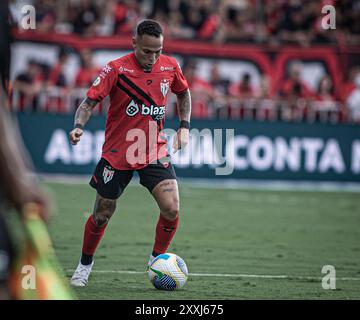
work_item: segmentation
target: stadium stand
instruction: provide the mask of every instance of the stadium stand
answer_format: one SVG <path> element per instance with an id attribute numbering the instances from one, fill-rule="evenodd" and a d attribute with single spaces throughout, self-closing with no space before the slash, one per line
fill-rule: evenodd
<path id="1" fill-rule="evenodd" d="M 14 67 L 12 94 L 14 108 L 21 112 L 40 112 L 73 113 L 81 99 L 99 71 L 107 63 L 98 57 L 102 51 L 110 60 L 132 49 L 128 39 L 138 21 L 144 18 L 154 18 L 163 24 L 166 36 L 165 51 L 177 56 L 191 87 L 193 103 L 193 117 L 203 119 L 255 119 L 261 121 L 330 122 L 360 122 L 360 63 L 359 59 L 360 41 L 360 2 L 348 0 L 336 4 L 336 30 L 324 30 L 321 26 L 321 8 L 328 3 L 335 5 L 334 1 L 262 0 L 200 0 L 195 2 L 186 0 L 169 1 L 85 0 L 34 0 L 29 2 L 37 8 L 36 13 L 36 30 L 23 30 L 19 25 L 23 0 L 12 1 L 11 8 L 14 24 L 15 46 L 21 45 L 22 54 L 26 56 L 25 62 Z M 48 44 L 48 54 L 45 59 L 24 48 L 32 44 L 36 53 L 36 45 Z M 171 99 L 168 110 L 168 117 L 175 116 L 174 99 Z M 106 112 L 106 101 L 97 109 L 98 113 Z"/>

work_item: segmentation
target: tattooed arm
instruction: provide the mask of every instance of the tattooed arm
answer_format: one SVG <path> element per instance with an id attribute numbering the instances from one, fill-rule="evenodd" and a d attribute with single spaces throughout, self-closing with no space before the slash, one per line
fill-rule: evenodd
<path id="1" fill-rule="evenodd" d="M 97 101 L 92 100 L 88 98 L 85 98 L 80 105 L 75 113 L 74 128 L 69 134 L 69 137 L 71 144 L 76 145 L 80 140 L 80 138 L 83 133 L 83 129 L 85 125 L 88 121 L 92 113 L 92 111 L 97 104 Z"/>
<path id="2" fill-rule="evenodd" d="M 182 93 L 177 96 L 177 100 L 178 110 L 180 121 L 180 127 L 174 139 L 173 146 L 173 150 L 174 154 L 177 150 L 184 148 L 188 144 L 189 140 L 190 116 L 191 118 L 191 95 L 189 89 Z"/>
<path id="3" fill-rule="evenodd" d="M 191 96 L 190 91 L 189 89 L 185 91 L 185 92 L 178 95 L 177 96 L 177 101 L 179 116 L 181 121 L 186 121 L 190 122 L 191 110 Z"/>

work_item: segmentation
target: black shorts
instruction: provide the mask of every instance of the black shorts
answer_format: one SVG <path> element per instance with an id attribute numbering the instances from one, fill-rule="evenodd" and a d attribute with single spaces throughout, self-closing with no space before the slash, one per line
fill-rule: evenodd
<path id="1" fill-rule="evenodd" d="M 168 179 L 176 179 L 175 171 L 171 163 L 163 164 L 158 161 L 156 164 L 150 164 L 142 169 L 136 170 L 118 170 L 112 167 L 110 163 L 105 159 L 101 158 L 97 165 L 89 184 L 96 189 L 99 195 L 108 199 L 115 199 L 119 198 L 131 180 L 133 176 L 134 171 L 138 172 L 140 179 L 140 184 L 146 187 L 149 191 L 151 193 L 155 186 L 162 181 Z"/>

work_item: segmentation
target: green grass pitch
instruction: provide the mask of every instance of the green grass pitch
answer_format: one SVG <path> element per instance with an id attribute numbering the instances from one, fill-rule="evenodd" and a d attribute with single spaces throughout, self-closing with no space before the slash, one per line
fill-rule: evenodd
<path id="1" fill-rule="evenodd" d="M 180 184 L 181 210 L 180 225 L 169 251 L 178 254 L 186 261 L 190 275 L 184 288 L 174 292 L 164 292 L 156 290 L 149 281 L 145 269 L 153 243 L 155 226 L 159 212 L 155 202 L 145 188 L 131 184 L 119 200 L 115 214 L 112 218 L 96 254 L 94 267 L 87 288 L 74 288 L 79 299 L 156 299 L 160 300 L 199 299 L 360 299 L 360 202 L 358 193 L 323 192 L 275 191 L 194 188 L 187 184 Z M 83 227 L 87 216 L 92 210 L 96 192 L 85 183 L 75 184 L 47 183 L 47 187 L 52 195 L 56 208 L 50 223 L 50 232 L 57 255 L 69 280 L 78 262 L 82 245 Z M 333 265 L 336 271 L 336 289 L 322 289 L 323 265 Z"/>

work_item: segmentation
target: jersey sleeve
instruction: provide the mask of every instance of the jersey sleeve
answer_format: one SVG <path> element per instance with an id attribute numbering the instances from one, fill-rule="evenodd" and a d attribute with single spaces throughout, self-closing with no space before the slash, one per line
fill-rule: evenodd
<path id="1" fill-rule="evenodd" d="M 92 85 L 87 92 L 87 97 L 91 99 L 91 100 L 100 101 L 106 97 L 110 92 L 112 88 L 116 82 L 117 78 L 117 71 L 113 64 L 109 63 L 102 69 L 98 76 L 95 80 Z"/>
<path id="2" fill-rule="evenodd" d="M 173 81 L 171 85 L 171 91 L 175 94 L 179 94 L 183 92 L 189 88 L 186 78 L 184 76 L 178 63 L 175 60 L 175 73 Z"/>

